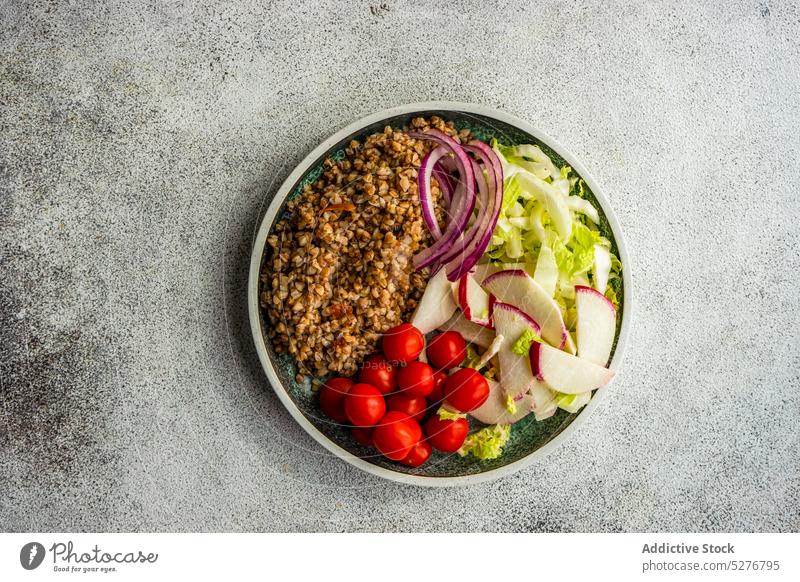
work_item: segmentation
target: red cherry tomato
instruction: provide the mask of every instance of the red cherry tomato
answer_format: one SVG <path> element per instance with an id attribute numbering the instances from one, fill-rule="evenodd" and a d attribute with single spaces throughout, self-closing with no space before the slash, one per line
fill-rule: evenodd
<path id="1" fill-rule="evenodd" d="M 398 388 L 405 394 L 409 396 L 420 397 L 425 397 L 430 394 L 434 387 L 434 373 L 432 368 L 426 363 L 417 361 L 412 361 L 399 370 L 397 380 Z"/>
<path id="2" fill-rule="evenodd" d="M 436 335 L 430 342 L 427 349 L 427 355 L 429 360 L 432 365 L 440 369 L 447 369 L 455 367 L 462 363 L 466 355 L 466 343 L 462 336 L 457 332 L 453 331 L 449 331 Z"/>
<path id="3" fill-rule="evenodd" d="M 417 467 L 425 463 L 432 453 L 432 446 L 425 440 L 421 440 L 413 446 L 407 456 L 401 460 L 402 464 L 412 467 Z"/>
<path id="4" fill-rule="evenodd" d="M 396 393 L 387 397 L 386 402 L 388 411 L 398 411 L 406 414 L 418 422 L 423 419 L 427 406 L 427 400 L 423 397 L 419 397 L 409 396 L 404 393 Z"/>
<path id="5" fill-rule="evenodd" d="M 382 341 L 382 348 L 384 354 L 388 360 L 405 364 L 416 359 L 422 351 L 424 347 L 424 337 L 420 330 L 409 323 L 405 323 L 390 329 L 385 334 Z"/>
<path id="6" fill-rule="evenodd" d="M 386 457 L 393 460 L 401 460 L 408 456 L 411 449 L 422 437 L 422 431 L 419 424 L 405 413 L 390 410 L 377 425 L 373 432 L 373 442 L 376 448 Z"/>
<path id="7" fill-rule="evenodd" d="M 353 385 L 353 381 L 347 378 L 340 378 L 329 379 L 319 392 L 320 406 L 323 413 L 330 418 L 338 422 L 345 422 L 348 420 L 344 408 L 344 397 Z"/>
<path id="8" fill-rule="evenodd" d="M 395 389 L 397 385 L 397 369 L 387 360 L 379 354 L 375 354 L 368 357 L 363 364 L 359 376 L 359 382 L 369 384 L 375 387 L 384 394 L 387 394 Z"/>
<path id="9" fill-rule="evenodd" d="M 351 433 L 354 439 L 359 443 L 366 446 L 372 446 L 372 437 L 373 427 L 351 427 Z"/>
<path id="10" fill-rule="evenodd" d="M 439 418 L 438 415 L 433 415 L 425 424 L 425 432 L 431 445 L 438 450 L 444 452 L 455 452 L 461 447 L 467 436 L 469 428 L 468 422 L 462 418 L 455 420 L 444 420 Z"/>
<path id="11" fill-rule="evenodd" d="M 448 375 L 446 371 L 442 370 L 435 372 L 433 377 L 434 385 L 433 389 L 427 397 L 428 401 L 432 403 L 441 403 L 444 399 L 444 386 L 448 378 Z"/>
<path id="12" fill-rule="evenodd" d="M 359 427 L 368 427 L 374 425 L 384 416 L 386 409 L 385 401 L 382 393 L 376 388 L 368 384 L 360 383 L 352 386 L 348 392 L 344 400 L 344 407 L 346 415 L 352 424 Z"/>
<path id="13" fill-rule="evenodd" d="M 444 387 L 445 397 L 448 403 L 461 412 L 470 412 L 481 406 L 487 399 L 489 395 L 489 388 L 488 383 L 484 376 L 474 369 L 470 368 L 461 368 L 449 377 Z"/>

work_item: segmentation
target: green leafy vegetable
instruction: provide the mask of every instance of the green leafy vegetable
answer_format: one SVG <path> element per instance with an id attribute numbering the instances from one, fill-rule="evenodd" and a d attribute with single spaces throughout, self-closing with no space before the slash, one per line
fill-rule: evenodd
<path id="1" fill-rule="evenodd" d="M 526 356 L 529 352 L 531 345 L 534 341 L 541 341 L 541 338 L 530 329 L 526 329 L 514 343 L 511 348 L 514 353 L 520 356 Z"/>
<path id="2" fill-rule="evenodd" d="M 505 403 L 504 404 L 507 411 L 512 415 L 516 413 L 517 411 L 516 403 L 511 395 L 506 395 Z"/>
<path id="3" fill-rule="evenodd" d="M 471 454 L 479 459 L 485 460 L 498 458 L 503 453 L 503 448 L 507 442 L 511 433 L 511 429 L 510 425 L 493 425 L 469 435 L 462 446 L 458 451 L 459 455 L 464 456 Z"/>
<path id="4" fill-rule="evenodd" d="M 612 285 L 609 285 L 605 292 L 605 297 L 614 305 L 615 309 L 619 309 L 619 301 L 614 288 Z"/>
<path id="5" fill-rule="evenodd" d="M 558 279 L 559 271 L 555 256 L 551 247 L 542 245 L 538 255 L 536 266 L 533 278 L 551 297 L 554 295 Z"/>
<path id="6" fill-rule="evenodd" d="M 590 391 L 578 394 L 569 394 L 557 393 L 555 400 L 557 406 L 571 413 L 575 413 L 577 412 L 590 401 L 592 393 Z"/>
<path id="7" fill-rule="evenodd" d="M 438 417 L 442 420 L 457 420 L 462 418 L 466 418 L 466 414 L 452 412 L 448 410 L 441 406 L 437 411 Z"/>
<path id="8" fill-rule="evenodd" d="M 467 354 L 463 363 L 461 367 L 472 368 L 480 371 L 480 356 L 471 344 L 467 344 Z"/>

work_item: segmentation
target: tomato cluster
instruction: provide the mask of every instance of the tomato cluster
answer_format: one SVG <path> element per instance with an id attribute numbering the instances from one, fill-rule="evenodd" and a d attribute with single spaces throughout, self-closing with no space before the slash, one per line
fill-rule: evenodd
<path id="1" fill-rule="evenodd" d="M 458 332 L 443 332 L 430 341 L 426 353 L 429 364 L 418 360 L 426 344 L 421 332 L 411 324 L 405 323 L 386 331 L 382 343 L 382 353 L 369 356 L 363 363 L 357 383 L 347 378 L 333 378 L 327 381 L 319 393 L 321 411 L 336 422 L 350 422 L 353 438 L 362 445 L 373 446 L 385 457 L 416 468 L 428 460 L 434 448 L 443 452 L 455 452 L 461 447 L 468 433 L 469 425 L 465 418 L 442 419 L 435 412 L 443 402 L 453 411 L 469 412 L 481 406 L 489 394 L 488 383 L 480 373 L 470 368 L 460 368 L 448 377 L 448 370 L 458 367 L 466 357 L 466 343 Z M 425 422 L 425 415 L 434 411 Z"/>

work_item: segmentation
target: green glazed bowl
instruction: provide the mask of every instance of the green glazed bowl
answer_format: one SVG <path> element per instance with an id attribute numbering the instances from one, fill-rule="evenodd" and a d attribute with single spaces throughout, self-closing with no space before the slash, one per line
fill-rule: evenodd
<path id="1" fill-rule="evenodd" d="M 325 158 L 340 158 L 346 145 L 353 139 L 361 140 L 389 125 L 396 127 L 408 126 L 413 117 L 437 115 L 461 128 L 469 128 L 474 136 L 487 142 L 493 137 L 506 144 L 534 143 L 540 146 L 558 166 L 567 164 L 584 180 L 601 218 L 600 230 L 612 243 L 613 248 L 623 265 L 623 276 L 616 289 L 620 304 L 615 343 L 610 366 L 619 372 L 631 318 L 630 265 L 618 223 L 607 200 L 582 164 L 550 138 L 528 124 L 507 114 L 477 105 L 448 102 L 427 102 L 397 107 L 370 115 L 342 129 L 314 149 L 287 178 L 274 197 L 264 217 L 252 251 L 248 289 L 249 318 L 257 352 L 269 382 L 288 411 L 309 434 L 330 452 L 364 471 L 395 481 L 426 486 L 447 486 L 471 484 L 491 480 L 513 473 L 543 457 L 567 438 L 591 414 L 610 385 L 596 391 L 590 403 L 575 415 L 561 410 L 545 421 L 537 422 L 532 414 L 513 425 L 511 437 L 501 457 L 493 460 L 478 460 L 472 457 L 434 452 L 430 460 L 421 467 L 413 469 L 388 460 L 372 449 L 358 444 L 351 436 L 347 427 L 339 425 L 321 414 L 309 381 L 299 384 L 295 381 L 296 366 L 290 355 L 274 353 L 266 332 L 267 322 L 259 305 L 259 279 L 267 236 L 284 211 L 286 202 L 301 193 L 304 183 L 318 179 Z"/>

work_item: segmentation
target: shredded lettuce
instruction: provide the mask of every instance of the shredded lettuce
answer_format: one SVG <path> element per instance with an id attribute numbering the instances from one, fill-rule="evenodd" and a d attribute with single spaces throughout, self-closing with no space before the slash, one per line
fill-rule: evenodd
<path id="1" fill-rule="evenodd" d="M 462 418 L 466 418 L 466 414 L 452 412 L 441 406 L 437 411 L 438 417 L 442 420 L 457 420 Z"/>
<path id="2" fill-rule="evenodd" d="M 619 301 L 617 297 L 616 293 L 613 287 L 609 285 L 606 289 L 604 294 L 607 299 L 614 305 L 615 309 L 619 309 Z"/>
<path id="3" fill-rule="evenodd" d="M 515 414 L 517 411 L 516 403 L 514 399 L 511 395 L 506 395 L 505 401 L 504 405 L 509 414 Z"/>
<path id="4" fill-rule="evenodd" d="M 514 343 L 511 348 L 514 353 L 520 356 L 526 356 L 529 352 L 531 344 L 535 341 L 541 341 L 541 338 L 530 329 L 526 329 Z"/>
<path id="5" fill-rule="evenodd" d="M 591 391 L 578 394 L 569 394 L 557 393 L 555 399 L 556 405 L 560 408 L 571 413 L 576 413 L 591 400 L 592 393 Z"/>
<path id="6" fill-rule="evenodd" d="M 473 344 L 467 344 L 467 354 L 463 363 L 462 367 L 468 368 L 472 368 L 477 370 L 481 370 L 481 357 L 472 345 Z"/>
<path id="7" fill-rule="evenodd" d="M 600 220 L 598 211 L 589 201 L 578 196 L 568 196 L 567 201 L 567 206 L 572 210 L 583 214 L 595 224 L 599 224 Z"/>
<path id="8" fill-rule="evenodd" d="M 567 166 L 557 168 L 538 146 L 507 146 L 494 142 L 492 146 L 500 158 L 505 178 L 504 198 L 499 220 L 486 255 L 491 262 L 504 265 L 510 263 L 521 264 L 534 279 L 560 306 L 568 330 L 574 332 L 575 324 L 575 285 L 593 286 L 617 305 L 616 293 L 622 265 L 612 251 L 612 243 L 597 230 L 600 222 L 599 210 L 590 199 L 585 183 Z"/>
<path id="9" fill-rule="evenodd" d="M 503 448 L 509 439 L 511 432 L 511 425 L 493 425 L 469 435 L 462 446 L 458 451 L 459 455 L 464 456 L 471 454 L 479 459 L 485 460 L 498 458 L 503 453 Z"/>
<path id="10" fill-rule="evenodd" d="M 610 252 L 604 245 L 596 244 L 594 247 L 594 255 L 592 271 L 594 286 L 600 293 L 604 293 L 607 287 L 612 264 Z"/>
<path id="11" fill-rule="evenodd" d="M 559 269 L 551 246 L 542 245 L 539 252 L 533 278 L 551 297 L 554 295 L 559 274 Z"/>

